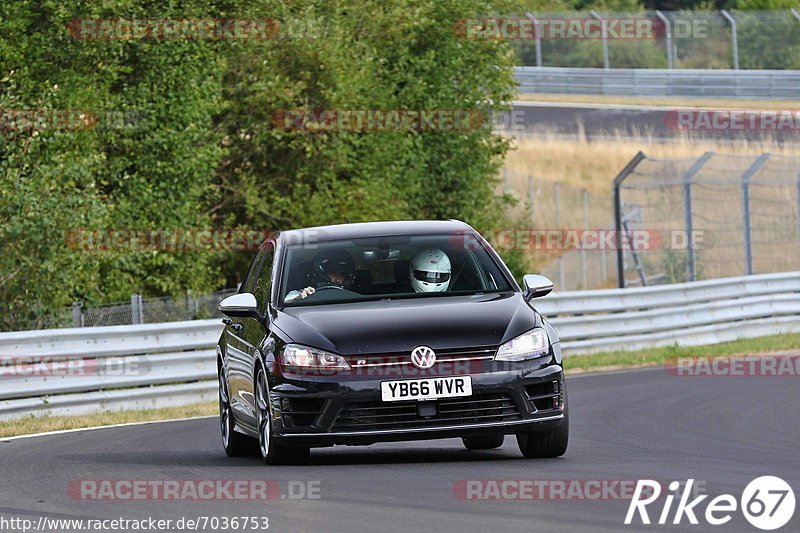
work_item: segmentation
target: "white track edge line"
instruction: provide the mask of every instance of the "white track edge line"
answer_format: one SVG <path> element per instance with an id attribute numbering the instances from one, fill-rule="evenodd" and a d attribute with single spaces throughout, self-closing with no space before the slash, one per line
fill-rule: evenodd
<path id="1" fill-rule="evenodd" d="M 134 426 L 186 421 L 197 420 L 215 417 L 219 415 L 207 415 L 203 416 L 188 417 L 172 419 L 134 422 L 88 427 L 59 430 L 30 434 L 12 436 L 4 437 L 0 437 L 0 443 L 30 438 L 47 436 L 65 434 L 86 431 L 90 431 L 113 428 Z"/>

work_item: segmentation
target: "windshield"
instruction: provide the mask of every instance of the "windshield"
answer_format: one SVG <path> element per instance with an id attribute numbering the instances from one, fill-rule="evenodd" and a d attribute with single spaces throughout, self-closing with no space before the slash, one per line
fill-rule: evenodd
<path id="1" fill-rule="evenodd" d="M 286 250 L 278 305 L 299 306 L 385 299 L 461 295 L 512 290 L 511 285 L 486 249 L 479 245 L 464 246 L 464 239 L 456 239 L 451 235 L 416 235 L 410 236 L 375 237 L 301 245 L 290 245 Z"/>

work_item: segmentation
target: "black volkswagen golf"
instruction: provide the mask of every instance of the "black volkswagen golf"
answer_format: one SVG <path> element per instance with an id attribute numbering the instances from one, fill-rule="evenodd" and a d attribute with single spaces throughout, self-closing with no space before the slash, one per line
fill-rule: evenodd
<path id="1" fill-rule="evenodd" d="M 514 434 L 524 457 L 555 457 L 565 454 L 568 440 L 568 408 L 559 340 L 555 329 L 530 306 L 530 299 L 550 293 L 553 283 L 541 276 L 526 274 L 522 291 L 503 262 L 487 242 L 467 224 L 457 221 L 411 221 L 346 224 L 273 233 L 261 246 L 247 271 L 239 292 L 219 303 L 226 324 L 218 345 L 220 421 L 224 448 L 230 457 L 251 454 L 257 447 L 267 464 L 300 463 L 308 458 L 310 447 L 372 444 L 377 442 L 460 437 L 469 450 L 491 449 L 502 446 L 505 435 Z"/>

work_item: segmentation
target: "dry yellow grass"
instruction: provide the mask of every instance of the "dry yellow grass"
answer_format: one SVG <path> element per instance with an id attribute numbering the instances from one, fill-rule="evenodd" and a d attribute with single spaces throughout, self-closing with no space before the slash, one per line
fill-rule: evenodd
<path id="1" fill-rule="evenodd" d="M 509 172 L 509 188 L 520 200 L 512 214 L 519 228 L 530 227 L 539 229 L 570 228 L 613 228 L 613 211 L 611 199 L 611 185 L 614 178 L 640 150 L 650 157 L 693 159 L 708 151 L 724 154 L 755 155 L 770 152 L 777 154 L 797 155 L 800 150 L 796 147 L 779 146 L 768 142 L 744 142 L 730 144 L 681 139 L 668 143 L 650 143 L 621 136 L 609 141 L 589 141 L 584 138 L 568 139 L 554 135 L 544 136 L 515 139 L 515 148 L 506 155 L 505 166 Z M 578 288 L 579 251 L 571 250 L 550 250 L 534 249 L 525 254 L 531 269 L 553 272 L 556 257 L 563 257 L 568 288 Z M 722 247 L 705 250 L 701 260 L 710 262 L 705 265 L 704 276 L 709 277 L 729 275 L 730 266 L 742 261 L 740 248 Z M 586 256 L 593 278 L 586 280 L 591 288 L 610 286 L 614 284 L 613 276 L 604 277 L 597 273 L 599 256 L 595 253 Z M 534 176 L 534 208 L 532 221 L 526 208 L 529 196 L 527 176 Z M 589 224 L 585 226 L 582 189 L 589 191 L 588 204 Z M 613 268 L 614 260 L 613 251 L 605 254 L 607 269 Z M 556 183 L 560 184 L 558 210 L 556 199 Z M 783 262 L 794 262 L 794 256 L 787 256 Z M 718 206 L 722 209 L 728 209 L 724 201 Z M 781 194 L 782 190 L 776 189 L 773 194 Z M 723 215 L 717 213 L 716 218 L 724 219 Z"/>
<path id="2" fill-rule="evenodd" d="M 510 184 L 513 191 L 527 191 L 527 176 L 532 174 L 537 182 L 559 182 L 568 187 L 587 190 L 595 194 L 610 195 L 612 180 L 640 150 L 649 156 L 659 158 L 682 158 L 697 157 L 707 151 L 740 155 L 769 153 L 798 155 L 800 148 L 755 141 L 730 144 L 684 139 L 680 139 L 667 143 L 653 143 L 621 137 L 607 141 L 589 141 L 582 137 L 570 140 L 555 136 L 544 135 L 536 138 L 520 138 L 515 141 L 515 148 L 507 154 L 505 165 L 510 173 Z"/>
<path id="3" fill-rule="evenodd" d="M 569 103 L 607 104 L 653 106 L 739 109 L 787 110 L 798 109 L 798 102 L 790 100 L 751 100 L 729 99 L 665 97 L 639 97 L 604 95 L 550 94 L 519 94 L 518 101 Z"/>
<path id="4" fill-rule="evenodd" d="M 55 431 L 125 423 L 155 421 L 213 415 L 218 412 L 218 402 L 206 402 L 180 407 L 134 411 L 112 411 L 80 416 L 33 416 L 0 422 L 0 437 L 5 437 Z"/>

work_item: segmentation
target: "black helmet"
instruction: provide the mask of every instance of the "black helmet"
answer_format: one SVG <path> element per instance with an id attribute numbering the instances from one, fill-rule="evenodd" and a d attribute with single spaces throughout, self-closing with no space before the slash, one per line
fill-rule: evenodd
<path id="1" fill-rule="evenodd" d="M 355 269 L 353 258 L 344 250 L 319 251 L 315 259 L 313 267 L 313 275 L 316 282 L 348 287 L 353 284 Z M 343 279 L 341 283 L 333 282 L 331 276 L 335 274 L 343 274 Z"/>

